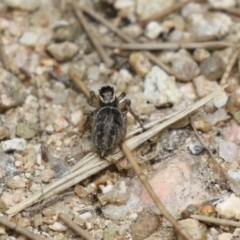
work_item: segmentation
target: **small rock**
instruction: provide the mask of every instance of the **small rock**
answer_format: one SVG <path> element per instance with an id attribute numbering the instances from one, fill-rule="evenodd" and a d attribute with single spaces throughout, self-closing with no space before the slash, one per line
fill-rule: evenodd
<path id="1" fill-rule="evenodd" d="M 14 151 L 14 150 L 21 151 L 25 150 L 26 148 L 27 143 L 25 139 L 19 138 L 12 138 L 14 139 L 3 141 L 2 140 L 1 144 L 3 152 Z"/>
<path id="2" fill-rule="evenodd" d="M 1 213 L 5 213 L 6 212 L 8 208 L 5 203 L 2 199 L 1 197 L 0 200 L 0 211 Z"/>
<path id="3" fill-rule="evenodd" d="M 79 215 L 79 218 L 85 221 L 88 219 L 91 219 L 93 217 L 92 213 L 88 212 L 86 212 L 84 213 Z"/>
<path id="4" fill-rule="evenodd" d="M 117 233 L 118 227 L 113 225 L 109 225 L 104 229 L 103 236 L 103 240 L 106 240 L 117 239 Z"/>
<path id="5" fill-rule="evenodd" d="M 209 3 L 211 7 L 216 8 L 223 9 L 228 8 L 235 7 L 236 3 L 236 1 L 234 0 L 208 0 L 208 4 Z"/>
<path id="6" fill-rule="evenodd" d="M 238 169 L 229 169 L 227 172 L 228 176 L 228 180 L 231 190 L 237 195 L 239 195 L 240 193 L 240 170 Z"/>
<path id="7" fill-rule="evenodd" d="M 216 12 L 195 12 L 188 15 L 187 20 L 188 24 L 187 25 L 188 29 L 187 30 L 191 32 L 193 35 L 198 36 L 204 36 L 209 35 L 222 36 L 228 33 L 232 24 L 232 20 L 231 19 L 227 14 Z"/>
<path id="8" fill-rule="evenodd" d="M 215 82 L 207 80 L 203 75 L 199 76 L 193 80 L 193 83 L 196 89 L 196 94 L 197 92 L 198 97 L 204 97 L 215 91 L 220 86 L 214 81 Z"/>
<path id="9" fill-rule="evenodd" d="M 46 169 L 42 171 L 40 175 L 40 177 L 42 181 L 42 182 L 47 183 L 55 176 L 55 172 L 53 170 L 49 169 Z"/>
<path id="10" fill-rule="evenodd" d="M 213 103 L 216 108 L 220 108 L 226 105 L 226 104 L 228 100 L 228 96 L 225 91 L 224 91 L 220 93 L 216 96 L 215 97 L 213 100 Z"/>
<path id="11" fill-rule="evenodd" d="M 117 9 L 127 8 L 131 7 L 135 5 L 135 1 L 133 0 L 116 0 L 114 4 L 114 7 Z"/>
<path id="12" fill-rule="evenodd" d="M 148 102 L 153 104 L 157 107 L 158 106 L 170 104 L 174 104 L 180 101 L 182 97 L 182 95 L 176 85 L 175 80 L 173 77 L 169 77 L 165 72 L 155 65 L 150 72 L 146 75 L 144 85 L 144 94 L 146 97 Z"/>
<path id="13" fill-rule="evenodd" d="M 16 135 L 21 138 L 28 139 L 30 139 L 34 137 L 37 132 L 37 129 L 33 127 L 30 127 L 28 123 L 24 122 L 25 123 L 19 123 L 16 128 Z"/>
<path id="14" fill-rule="evenodd" d="M 237 123 L 240 123 L 240 88 L 238 88 L 229 98 L 227 105 L 227 108 L 228 112 L 232 114 Z"/>
<path id="15" fill-rule="evenodd" d="M 192 82 L 188 82 L 190 83 L 187 83 L 180 87 L 180 90 L 183 96 L 189 99 L 194 100 L 197 98 L 194 86 L 193 86 Z"/>
<path id="16" fill-rule="evenodd" d="M 29 46 L 33 46 L 37 43 L 38 37 L 35 33 L 31 32 L 25 32 L 21 37 L 19 41 L 22 44 Z"/>
<path id="17" fill-rule="evenodd" d="M 18 8 L 22 10 L 29 11 L 33 11 L 39 6 L 41 1 L 39 0 L 4 0 L 5 4 L 9 7 L 14 8 Z"/>
<path id="18" fill-rule="evenodd" d="M 135 222 L 132 223 L 130 228 L 131 230 L 131 235 L 133 240 L 143 240 L 145 239 L 154 232 L 158 227 L 158 219 L 156 215 L 145 210 L 142 210 L 144 211 L 138 213 L 138 216 Z"/>
<path id="19" fill-rule="evenodd" d="M 205 148 L 200 145 L 191 144 L 190 143 L 189 148 L 193 155 L 200 155 L 204 149 Z"/>
<path id="20" fill-rule="evenodd" d="M 83 122 L 83 112 L 80 110 L 78 110 L 76 111 L 72 113 L 71 113 L 69 118 L 70 122 L 74 125 L 72 126 L 78 126 L 78 125 L 82 120 Z"/>
<path id="21" fill-rule="evenodd" d="M 25 228 L 26 228 L 30 226 L 31 226 L 31 222 L 30 219 L 25 218 L 21 217 L 20 216 L 17 220 L 17 224 Z"/>
<path id="22" fill-rule="evenodd" d="M 13 189 L 24 188 L 25 186 L 25 181 L 24 181 L 18 176 L 14 176 L 16 177 L 11 177 L 7 178 L 7 180 L 6 184 L 9 188 Z"/>
<path id="23" fill-rule="evenodd" d="M 194 51 L 193 56 L 195 60 L 195 61 L 200 62 L 201 62 L 207 58 L 210 57 L 210 53 L 206 50 L 201 48 L 198 48 Z"/>
<path id="24" fill-rule="evenodd" d="M 199 13 L 203 12 L 203 9 L 201 4 L 193 2 L 191 2 L 187 4 L 181 9 L 181 13 L 184 18 L 188 17 L 190 14 L 195 13 Z"/>
<path id="25" fill-rule="evenodd" d="M 225 140 L 220 140 L 219 143 L 219 156 L 225 160 L 225 161 L 230 163 L 238 159 L 238 149 L 237 145 L 233 142 Z"/>
<path id="26" fill-rule="evenodd" d="M 209 113 L 205 115 L 203 115 L 204 120 L 210 124 L 214 126 L 217 123 L 223 121 L 225 121 L 230 118 L 229 117 L 227 114 L 226 110 L 222 108 L 220 108 L 213 113 Z"/>
<path id="27" fill-rule="evenodd" d="M 222 77 L 223 74 L 225 69 L 224 63 L 221 58 L 217 57 L 209 57 L 207 58 L 201 62 L 200 66 L 201 74 L 205 76 L 208 80 L 217 80 Z"/>
<path id="28" fill-rule="evenodd" d="M 57 44 L 52 44 L 47 47 L 47 49 L 54 58 L 58 61 L 64 61 L 71 60 L 74 56 L 79 51 L 79 47 L 77 45 L 67 41 L 66 42 Z"/>
<path id="29" fill-rule="evenodd" d="M 2 140 L 10 137 L 10 133 L 9 129 L 3 126 L 0 126 L 0 140 Z"/>
<path id="30" fill-rule="evenodd" d="M 222 202 L 218 204 L 217 203 L 216 210 L 223 218 L 232 219 L 230 218 L 240 219 L 240 198 L 236 197 L 235 194 L 231 194 L 231 196 Z"/>
<path id="31" fill-rule="evenodd" d="M 128 211 L 128 209 L 125 205 L 119 206 L 111 204 L 106 205 L 104 208 L 102 208 L 103 215 L 107 218 L 114 220 L 121 220 L 125 218 Z"/>
<path id="32" fill-rule="evenodd" d="M 34 217 L 34 227 L 37 228 L 37 227 L 42 225 L 43 223 L 42 218 L 42 214 L 35 214 Z"/>
<path id="33" fill-rule="evenodd" d="M 179 221 L 179 224 L 185 229 L 186 229 L 190 236 L 194 239 L 202 240 L 206 240 L 207 236 L 207 227 L 203 224 L 198 221 L 199 220 L 191 219 L 187 219 Z M 178 236 L 178 240 L 183 240 L 183 237 L 179 235 Z"/>
<path id="34" fill-rule="evenodd" d="M 129 199 L 130 195 L 130 193 L 126 185 L 125 181 L 122 180 L 115 184 L 111 190 L 105 193 L 101 194 L 98 195 L 98 198 L 102 205 L 106 205 L 104 204 L 109 203 L 120 205 L 123 204 Z"/>
<path id="35" fill-rule="evenodd" d="M 205 133 L 210 131 L 213 127 L 212 125 L 203 119 L 198 119 L 200 120 L 195 120 L 193 123 L 195 128 L 197 128 L 195 129 Z"/>
<path id="36" fill-rule="evenodd" d="M 100 70 L 98 66 L 94 65 L 89 67 L 88 66 L 87 73 L 87 78 L 91 80 L 96 81 L 99 79 Z"/>
<path id="37" fill-rule="evenodd" d="M 240 143 L 240 126 L 234 124 L 234 125 L 226 127 L 224 130 L 224 136 L 226 140 L 229 140 L 234 142 L 239 145 Z"/>
<path id="38" fill-rule="evenodd" d="M 93 183 L 90 184 L 86 187 L 84 187 L 80 185 L 76 185 L 74 189 L 74 191 L 77 195 L 78 196 L 81 198 L 86 198 L 88 195 L 93 193 L 96 192 L 97 188 L 97 186 Z"/>
<path id="39" fill-rule="evenodd" d="M 167 1 L 163 0 L 137 0 L 136 5 L 136 10 L 137 14 L 141 20 L 142 20 L 151 16 L 166 8 L 171 6 L 172 5 L 174 1 L 172 0 Z"/>
<path id="40" fill-rule="evenodd" d="M 7 71 L 1 68 L 0 69 L 0 112 L 3 112 L 9 109 L 22 105 L 25 99 L 26 95 L 26 93 L 22 83 L 21 84 L 20 80 L 13 75 Z"/>
<path id="41" fill-rule="evenodd" d="M 54 127 L 57 132 L 61 131 L 67 128 L 69 125 L 68 121 L 62 116 L 58 116 L 56 120 L 54 121 L 55 125 Z"/>
<path id="42" fill-rule="evenodd" d="M 49 228 L 53 230 L 53 231 L 60 232 L 66 231 L 68 228 L 68 227 L 60 222 L 54 222 L 54 224 L 50 225 L 49 224 Z"/>
<path id="43" fill-rule="evenodd" d="M 150 39 L 155 39 L 162 33 L 164 29 L 163 29 L 162 25 L 161 25 L 157 22 L 153 21 L 151 22 L 146 26 L 144 34 L 146 34 L 144 35 Z"/>
<path id="44" fill-rule="evenodd" d="M 136 74 L 137 75 L 141 77 L 143 77 L 150 72 L 151 68 L 151 64 L 148 58 L 141 52 L 135 52 L 130 55 L 129 61 L 130 65 Z"/>
<path id="45" fill-rule="evenodd" d="M 199 74 L 199 69 L 197 64 L 190 56 L 185 50 L 181 50 L 175 54 L 174 55 L 171 61 L 172 65 L 172 69 L 174 73 L 177 78 L 183 81 L 190 81 L 194 78 Z"/>
<path id="46" fill-rule="evenodd" d="M 139 24 L 130 24 L 122 28 L 123 33 L 124 33 L 129 36 L 133 38 L 136 38 L 140 36 L 141 34 L 142 36 L 143 31 Z"/>
<path id="47" fill-rule="evenodd" d="M 230 233 L 223 233 L 218 235 L 218 240 L 232 240 L 233 238 L 232 239 L 233 235 Z"/>

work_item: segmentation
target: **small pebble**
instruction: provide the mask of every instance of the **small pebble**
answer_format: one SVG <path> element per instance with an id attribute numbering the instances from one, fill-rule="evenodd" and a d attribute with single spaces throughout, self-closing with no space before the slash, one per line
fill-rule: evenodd
<path id="1" fill-rule="evenodd" d="M 37 132 L 37 128 L 33 127 L 32 127 L 26 122 L 22 122 L 24 123 L 18 123 L 16 129 L 16 135 L 21 138 L 28 139 L 30 139 L 34 137 Z"/>
<path id="2" fill-rule="evenodd" d="M 230 163 L 238 159 L 238 149 L 237 145 L 233 142 L 225 140 L 220 140 L 219 143 L 219 156 L 225 160 L 226 162 Z"/>
<path id="3" fill-rule="evenodd" d="M 217 204 L 216 209 L 217 212 L 224 218 L 229 219 L 234 218 L 239 220 L 240 218 L 240 198 L 236 197 L 235 194 L 231 194 L 231 196 L 222 202 Z"/>
<path id="4" fill-rule="evenodd" d="M 104 230 L 103 235 L 103 240 L 106 240 L 117 239 L 117 233 L 118 227 L 111 224 L 112 225 L 108 225 Z"/>
<path id="5" fill-rule="evenodd" d="M 46 169 L 42 171 L 40 175 L 40 177 L 42 181 L 42 182 L 47 183 L 55 176 L 55 172 L 53 170 L 49 169 Z"/>
<path id="6" fill-rule="evenodd" d="M 237 123 L 240 123 L 240 88 L 238 88 L 229 98 L 228 102 L 227 103 L 227 108 L 228 112 L 232 114 Z"/>
<path id="7" fill-rule="evenodd" d="M 106 206 L 102 208 L 103 215 L 107 218 L 114 220 L 123 220 L 125 218 L 128 211 L 128 208 L 124 205 L 119 206 L 111 204 L 110 204 L 106 205 Z"/>
<path id="8" fill-rule="evenodd" d="M 42 225 L 43 223 L 42 218 L 42 214 L 35 214 L 34 217 L 34 227 L 37 228 L 37 227 Z"/>
<path id="9" fill-rule="evenodd" d="M 31 32 L 25 32 L 21 37 L 19 41 L 20 43 L 25 45 L 28 46 L 33 46 L 37 43 L 38 37 L 35 33 Z"/>
<path id="10" fill-rule="evenodd" d="M 53 230 L 53 231 L 60 232 L 66 231 L 68 228 L 68 227 L 60 222 L 54 222 L 54 224 L 50 225 L 49 224 L 49 228 Z"/>
<path id="11" fill-rule="evenodd" d="M 143 240 L 145 239 L 154 232 L 155 232 L 158 227 L 158 218 L 156 215 L 145 210 L 139 212 L 136 221 L 132 223 L 130 228 L 131 230 L 131 235 L 133 240 Z"/>
<path id="12" fill-rule="evenodd" d="M 7 210 L 8 209 L 5 203 L 1 197 L 0 199 L 0 211 L 1 213 L 5 213 Z"/>
<path id="13" fill-rule="evenodd" d="M 55 131 L 59 132 L 67 128 L 69 125 L 68 121 L 62 116 L 58 116 L 54 122 L 55 123 L 54 127 Z"/>
<path id="14" fill-rule="evenodd" d="M 19 138 L 12 138 L 14 139 L 3 141 L 2 140 L 1 144 L 3 152 L 14 151 L 14 150 L 21 151 L 25 150 L 26 148 L 27 143 L 25 139 Z"/>
<path id="15" fill-rule="evenodd" d="M 3 126 L 0 126 L 0 140 L 6 139 L 10 137 L 10 132 L 8 128 Z"/>
<path id="16" fill-rule="evenodd" d="M 191 144 L 190 143 L 189 148 L 193 155 L 200 155 L 204 149 L 205 148 L 200 145 Z"/>
<path id="17" fill-rule="evenodd" d="M 136 74 L 137 75 L 141 77 L 143 77 L 150 72 L 151 68 L 151 64 L 148 58 L 141 52 L 135 52 L 130 55 L 129 61 L 130 65 Z"/>
<path id="18" fill-rule="evenodd" d="M 224 9 L 228 8 L 235 7 L 236 3 L 236 1 L 234 0 L 208 0 L 208 4 L 209 3 L 211 7 L 216 8 Z"/>
<path id="19" fill-rule="evenodd" d="M 197 64 L 190 56 L 185 50 L 181 50 L 175 54 L 174 55 L 171 61 L 172 63 L 172 69 L 175 75 L 179 80 L 186 81 L 190 81 L 196 77 L 199 73 L 199 69 Z"/>
<path id="20" fill-rule="evenodd" d="M 55 44 L 55 43 L 48 46 L 47 49 L 52 56 L 58 61 L 65 61 L 70 60 L 76 55 L 79 50 L 79 46 L 78 46 L 75 44 L 67 41 L 63 43 L 61 43 Z"/>
<path id="21" fill-rule="evenodd" d="M 83 121 L 83 112 L 81 110 L 77 110 L 77 111 L 71 113 L 69 118 L 70 122 L 74 125 L 72 126 L 79 126 L 77 125 L 81 122 L 79 121 Z"/>
<path id="22" fill-rule="evenodd" d="M 240 192 L 240 170 L 238 169 L 230 169 L 227 171 L 228 177 L 228 181 L 231 189 L 235 194 L 239 196 Z"/>
<path id="23" fill-rule="evenodd" d="M 192 219 L 184 219 L 186 220 L 181 220 L 180 219 L 179 224 L 186 229 L 190 236 L 194 239 L 202 240 L 206 240 L 207 238 L 207 228 L 204 224 L 199 222 L 198 220 Z M 178 240 L 184 240 L 184 238 L 183 237 L 179 235 L 178 238 Z"/>
<path id="24" fill-rule="evenodd" d="M 146 97 L 148 102 L 153 104 L 157 107 L 158 106 L 177 103 L 181 100 L 182 96 L 181 92 L 179 90 L 176 85 L 175 79 L 173 77 L 169 77 L 165 72 L 155 65 L 147 75 L 146 74 L 144 85 L 144 94 Z"/>
<path id="25" fill-rule="evenodd" d="M 221 121 L 225 121 L 230 118 L 229 117 L 227 114 L 226 110 L 224 108 L 220 108 L 218 109 L 213 113 L 209 113 L 203 116 L 204 120 L 210 124 L 214 126 L 217 123 Z"/>
<path id="26" fill-rule="evenodd" d="M 200 97 L 204 97 L 215 91 L 220 86 L 214 81 L 210 81 L 208 80 L 203 76 L 202 75 L 197 77 L 193 80 L 194 87 L 195 85 L 196 92 L 199 98 Z"/>
<path id="27" fill-rule="evenodd" d="M 226 104 L 228 100 L 228 96 L 225 91 L 224 91 L 220 93 L 216 96 L 215 97 L 213 100 L 213 103 L 216 108 L 220 108 L 226 105 Z"/>
<path id="28" fill-rule="evenodd" d="M 201 48 L 198 48 L 194 51 L 193 56 L 195 60 L 195 61 L 200 62 L 201 62 L 207 58 L 210 57 L 210 53 L 206 50 Z"/>
<path id="29" fill-rule="evenodd" d="M 6 230 L 4 226 L 0 226 L 0 235 L 5 235 L 6 234 Z"/>
<path id="30" fill-rule="evenodd" d="M 203 119 L 198 119 L 200 120 L 195 120 L 193 123 L 195 128 L 197 128 L 195 129 L 205 133 L 210 131 L 213 127 L 212 125 Z"/>
<path id="31" fill-rule="evenodd" d="M 222 77 L 223 74 L 225 69 L 224 63 L 222 59 L 218 57 L 208 57 L 201 62 L 200 67 L 201 74 L 205 76 L 208 80 L 213 80 L 211 81 L 217 80 Z"/>
<path id="32" fill-rule="evenodd" d="M 144 31 L 145 36 L 149 38 L 150 39 L 155 39 L 162 33 L 164 29 L 163 29 L 162 25 L 158 24 L 160 23 L 153 21 L 149 23 L 148 24 L 145 29 L 145 33 Z"/>
<path id="33" fill-rule="evenodd" d="M 7 178 L 7 180 L 6 184 L 9 188 L 13 189 L 24 188 L 25 186 L 25 181 L 24 181 L 18 176 L 14 177 L 11 177 Z"/>

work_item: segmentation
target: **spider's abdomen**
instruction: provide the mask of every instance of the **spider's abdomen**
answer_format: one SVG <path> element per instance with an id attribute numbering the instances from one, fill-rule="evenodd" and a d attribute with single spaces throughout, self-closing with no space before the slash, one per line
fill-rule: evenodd
<path id="1" fill-rule="evenodd" d="M 126 133 L 126 118 L 125 114 L 121 113 L 120 110 L 114 107 L 103 107 L 98 110 L 94 117 L 92 131 L 92 139 L 95 146 L 99 152 L 101 156 L 102 157 L 103 157 L 108 154 L 118 146 L 118 145 L 123 139 Z"/>

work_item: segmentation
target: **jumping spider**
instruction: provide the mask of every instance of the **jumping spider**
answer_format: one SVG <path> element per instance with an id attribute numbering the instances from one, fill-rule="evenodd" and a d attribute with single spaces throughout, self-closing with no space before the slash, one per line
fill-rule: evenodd
<path id="1" fill-rule="evenodd" d="M 102 158 L 112 152 L 124 139 L 126 133 L 127 125 L 127 118 L 126 114 L 129 111 L 135 119 L 143 127 L 141 122 L 139 118 L 133 111 L 130 106 L 132 102 L 128 99 L 123 100 L 125 101 L 119 102 L 126 96 L 125 92 L 121 93 L 117 98 L 115 94 L 113 87 L 107 86 L 103 86 L 99 91 L 99 100 L 92 90 L 90 94 L 91 96 L 88 102 L 91 107 L 99 108 L 89 114 L 84 127 L 89 127 L 92 123 L 92 133 L 91 137 L 94 145 Z"/>

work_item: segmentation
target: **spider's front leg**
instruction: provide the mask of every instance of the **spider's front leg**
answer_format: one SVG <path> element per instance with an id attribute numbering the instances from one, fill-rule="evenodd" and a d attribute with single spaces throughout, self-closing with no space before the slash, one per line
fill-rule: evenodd
<path id="1" fill-rule="evenodd" d="M 144 127 L 142 122 L 138 116 L 138 115 L 135 114 L 133 110 L 132 110 L 130 106 L 131 106 L 131 101 L 128 99 L 124 100 L 121 104 L 120 102 L 120 106 L 119 106 L 121 111 L 126 112 L 127 112 L 127 111 L 131 113 L 131 114 L 134 118 L 140 125 L 143 129 L 144 130 L 146 130 L 146 128 Z M 122 94 L 119 96 L 120 97 Z"/>
<path id="2" fill-rule="evenodd" d="M 90 97 L 87 102 L 88 102 L 89 105 L 95 108 L 98 108 L 99 107 L 99 103 L 97 102 L 99 102 L 97 97 L 96 96 L 94 91 L 91 91 L 90 93 Z"/>

